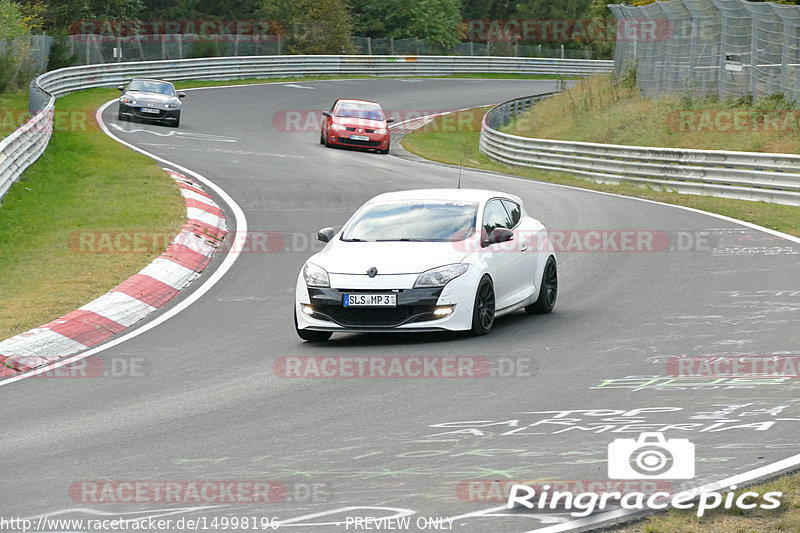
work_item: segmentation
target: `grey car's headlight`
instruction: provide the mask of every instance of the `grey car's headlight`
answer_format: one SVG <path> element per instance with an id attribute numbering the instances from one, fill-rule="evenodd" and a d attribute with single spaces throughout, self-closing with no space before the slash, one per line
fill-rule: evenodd
<path id="1" fill-rule="evenodd" d="M 174 109 L 179 107 L 179 104 L 175 103 L 171 103 L 173 104 L 165 104 L 165 108 L 168 109 Z"/>
<path id="2" fill-rule="evenodd" d="M 306 263 L 303 268 L 303 276 L 308 287 L 318 287 L 325 288 L 330 287 L 329 275 L 324 269 L 311 263 Z"/>
<path id="3" fill-rule="evenodd" d="M 123 97 L 119 100 L 124 103 L 129 104 L 135 105 L 136 101 L 128 97 Z"/>
<path id="4" fill-rule="evenodd" d="M 420 274 L 414 284 L 414 288 L 422 288 L 441 287 L 445 285 L 450 281 L 465 273 L 468 270 L 469 264 L 452 264 L 429 270 Z"/>

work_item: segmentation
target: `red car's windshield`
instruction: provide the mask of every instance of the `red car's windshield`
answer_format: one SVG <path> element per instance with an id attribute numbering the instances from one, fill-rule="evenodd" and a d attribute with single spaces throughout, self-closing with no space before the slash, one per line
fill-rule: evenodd
<path id="1" fill-rule="evenodd" d="M 341 104 L 334 113 L 335 116 L 342 118 L 356 118 L 380 121 L 384 120 L 383 114 L 380 108 L 376 106 L 367 106 L 355 104 Z"/>

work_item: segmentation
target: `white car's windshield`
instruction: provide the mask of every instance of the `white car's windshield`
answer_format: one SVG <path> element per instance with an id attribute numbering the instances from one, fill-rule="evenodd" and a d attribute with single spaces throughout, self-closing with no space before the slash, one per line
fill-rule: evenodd
<path id="1" fill-rule="evenodd" d="M 368 207 L 346 226 L 342 236 L 343 241 L 403 241 L 450 242 L 464 240 L 475 233 L 478 204 L 474 202 L 420 201 L 379 203 Z"/>

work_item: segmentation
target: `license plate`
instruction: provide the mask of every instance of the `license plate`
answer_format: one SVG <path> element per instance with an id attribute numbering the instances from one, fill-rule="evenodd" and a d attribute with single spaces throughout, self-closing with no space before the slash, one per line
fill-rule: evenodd
<path id="1" fill-rule="evenodd" d="M 344 307 L 396 307 L 397 303 L 396 304 L 397 294 L 345 294 L 343 300 Z"/>
<path id="2" fill-rule="evenodd" d="M 160 112 L 160 110 L 159 109 L 151 108 L 141 108 L 141 112 L 144 113 L 155 114 L 159 114 Z"/>
<path id="3" fill-rule="evenodd" d="M 359 135 L 351 135 L 350 138 L 351 140 L 368 141 L 371 139 L 367 136 Z"/>

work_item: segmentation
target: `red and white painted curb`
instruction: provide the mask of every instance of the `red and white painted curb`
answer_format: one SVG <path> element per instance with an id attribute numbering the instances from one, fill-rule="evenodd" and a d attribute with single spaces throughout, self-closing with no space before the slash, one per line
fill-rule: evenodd
<path id="1" fill-rule="evenodd" d="M 0 342 L 0 377 L 6 377 L 40 367 L 98 344 L 130 327 L 167 303 L 192 282 L 205 268 L 227 234 L 227 226 L 223 212 L 199 183 L 169 169 L 165 169 L 178 184 L 187 206 L 187 221 L 165 251 L 141 271 L 102 296 L 74 311 L 46 324 Z"/>

